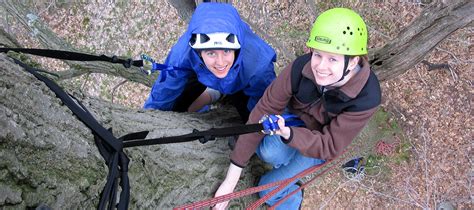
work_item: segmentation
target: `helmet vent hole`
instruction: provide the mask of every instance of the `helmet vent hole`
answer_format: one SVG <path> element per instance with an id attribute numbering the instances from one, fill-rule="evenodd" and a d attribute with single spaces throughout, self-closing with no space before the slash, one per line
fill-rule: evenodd
<path id="1" fill-rule="evenodd" d="M 341 48 L 338 46 L 335 48 L 338 50 Z"/>
<path id="2" fill-rule="evenodd" d="M 343 34 L 346 34 L 346 31 L 343 31 Z"/>
<path id="3" fill-rule="evenodd" d="M 205 35 L 206 34 L 201 34 L 200 37 L 200 43 L 205 43 L 210 40 L 209 36 Z"/>
<path id="4" fill-rule="evenodd" d="M 229 34 L 226 38 L 226 40 L 230 42 L 231 43 L 235 43 L 235 35 L 233 34 Z"/>
<path id="5" fill-rule="evenodd" d="M 350 35 L 353 35 L 353 32 L 350 32 Z"/>
<path id="6" fill-rule="evenodd" d="M 365 48 L 361 48 L 361 51 L 365 50 L 363 49 Z"/>
<path id="7" fill-rule="evenodd" d="M 196 34 L 192 34 L 190 41 L 190 44 L 193 45 L 196 43 Z"/>
<path id="8" fill-rule="evenodd" d="M 347 26 L 347 30 L 350 30 L 350 28 L 351 27 Z"/>
<path id="9" fill-rule="evenodd" d="M 345 43 L 343 43 L 342 46 L 345 46 Z"/>
<path id="10" fill-rule="evenodd" d="M 362 33 L 360 33 L 360 36 L 362 36 Z"/>
<path id="11" fill-rule="evenodd" d="M 347 49 L 347 51 L 351 50 L 348 48 L 350 47 L 345 48 Z"/>
<path id="12" fill-rule="evenodd" d="M 360 31 L 360 28 L 357 28 L 358 31 Z"/>

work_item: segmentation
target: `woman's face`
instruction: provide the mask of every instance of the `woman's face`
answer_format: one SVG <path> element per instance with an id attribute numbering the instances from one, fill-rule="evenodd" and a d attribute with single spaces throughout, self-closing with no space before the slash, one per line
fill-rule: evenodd
<path id="1" fill-rule="evenodd" d="M 229 71 L 233 64 L 235 57 L 235 50 L 223 49 L 218 49 L 220 50 L 214 49 L 216 50 L 202 50 L 201 52 L 201 56 L 206 66 L 216 77 L 221 78 L 222 78 L 226 77 Z"/>
<path id="2" fill-rule="evenodd" d="M 314 49 L 312 49 L 311 67 L 315 80 L 318 85 L 323 86 L 331 85 L 339 81 L 343 75 L 344 61 L 344 55 L 332 53 L 327 52 Z M 359 59 L 351 59 L 348 66 L 348 69 L 353 69 L 357 63 L 354 61 Z"/>

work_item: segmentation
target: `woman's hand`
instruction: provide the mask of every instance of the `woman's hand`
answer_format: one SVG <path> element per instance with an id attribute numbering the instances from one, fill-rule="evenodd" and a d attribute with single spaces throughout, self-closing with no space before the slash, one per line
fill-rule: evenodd
<path id="1" fill-rule="evenodd" d="M 224 181 L 220 186 L 215 194 L 214 198 L 215 197 L 216 197 L 228 194 L 233 192 L 235 186 L 232 186 L 232 184 Z M 224 210 L 227 206 L 229 202 L 230 201 L 226 201 L 217 204 L 211 209 L 216 210 Z"/>
<path id="2" fill-rule="evenodd" d="M 242 172 L 242 168 L 239 167 L 231 163 L 227 172 L 226 178 L 220 186 L 215 194 L 215 198 L 216 197 L 228 194 L 233 192 Z M 213 210 L 224 210 L 227 206 L 229 201 L 225 201 L 217 204 L 213 207 Z"/>
<path id="3" fill-rule="evenodd" d="M 290 128 L 285 126 L 285 122 L 284 118 L 280 115 L 275 115 L 279 118 L 277 122 L 280 129 L 275 132 L 275 134 L 279 135 L 285 139 L 289 139 L 291 132 Z"/>

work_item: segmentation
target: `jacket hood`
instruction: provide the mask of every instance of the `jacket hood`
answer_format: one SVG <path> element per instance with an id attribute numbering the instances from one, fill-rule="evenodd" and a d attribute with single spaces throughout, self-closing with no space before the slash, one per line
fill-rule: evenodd
<path id="1" fill-rule="evenodd" d="M 202 33 L 207 34 L 211 33 L 222 32 L 231 33 L 236 35 L 240 43 L 243 44 L 243 33 L 242 27 L 244 25 L 236 9 L 229 4 L 215 3 L 201 3 L 196 9 L 190 21 L 187 33 L 190 39 L 192 34 Z"/>
<path id="2" fill-rule="evenodd" d="M 258 77 L 265 71 L 273 71 L 273 63 L 276 59 L 276 55 L 274 50 L 254 33 L 250 28 L 240 17 L 237 11 L 232 5 L 223 3 L 201 3 L 194 12 L 187 29 L 172 48 L 165 62 L 165 65 L 189 69 L 196 73 L 199 81 L 206 86 L 217 90 L 225 94 L 232 94 L 247 87 L 252 78 Z M 226 77 L 222 78 L 218 78 L 209 71 L 196 50 L 192 49 L 189 44 L 192 34 L 199 33 L 213 33 L 216 32 L 223 32 L 235 34 L 241 46 L 240 50 L 236 50 L 235 60 Z M 189 72 L 179 71 L 172 71 L 169 75 L 179 77 L 184 77 L 183 74 L 189 74 Z"/>

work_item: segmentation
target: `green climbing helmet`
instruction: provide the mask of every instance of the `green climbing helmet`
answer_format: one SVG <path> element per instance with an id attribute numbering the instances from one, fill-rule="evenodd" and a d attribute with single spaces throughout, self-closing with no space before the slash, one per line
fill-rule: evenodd
<path id="1" fill-rule="evenodd" d="M 346 55 L 363 55 L 367 54 L 367 40 L 368 38 L 366 25 L 361 17 L 355 11 L 345 8 L 334 8 L 326 11 L 319 15 L 314 23 L 310 33 L 310 36 L 306 44 L 308 47 L 328 52 Z"/>

